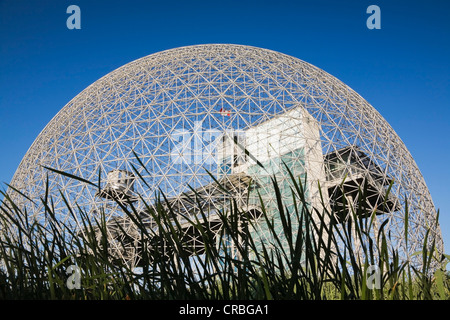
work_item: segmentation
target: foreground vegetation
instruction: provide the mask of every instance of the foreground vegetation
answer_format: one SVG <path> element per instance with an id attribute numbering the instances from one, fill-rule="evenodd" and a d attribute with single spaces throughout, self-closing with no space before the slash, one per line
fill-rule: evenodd
<path id="1" fill-rule="evenodd" d="M 434 241 L 428 232 L 419 255 L 422 262 L 419 268 L 410 261 L 400 261 L 398 252 L 389 246 L 389 234 L 385 232 L 383 223 L 375 238 L 372 232 L 374 215 L 353 225 L 350 218 L 343 228 L 329 223 L 330 211 L 310 209 L 305 200 L 302 184 L 291 175 L 291 188 L 294 206 L 289 209 L 284 205 L 276 177 L 271 179 L 284 235 L 282 239 L 276 231 L 272 218 L 261 199 L 262 219 L 267 225 L 273 243 L 257 244 L 254 234 L 249 232 L 254 221 L 247 219 L 247 227 L 243 228 L 241 222 L 246 213 L 240 211 L 236 201 L 231 198 L 226 209 L 220 215 L 223 225 L 222 231 L 235 245 L 235 251 L 229 250 L 225 241 L 216 241 L 203 224 L 207 220 L 206 213 L 201 211 L 197 217 L 185 217 L 199 233 L 206 247 L 202 259 L 194 259 L 185 249 L 181 240 L 182 226 L 171 219 L 175 213 L 162 194 L 154 211 L 147 205 L 158 227 L 153 230 L 147 228 L 132 204 L 122 207 L 124 214 L 129 217 L 141 234 L 142 259 L 138 269 L 114 257 L 105 236 L 107 226 L 103 215 L 94 220 L 79 207 L 71 207 L 62 193 L 69 215 L 80 217 L 88 236 L 82 239 L 75 229 L 58 218 L 53 206 L 53 201 L 46 191 L 41 200 L 46 221 L 31 221 L 26 211 L 15 204 L 8 193 L 2 192 L 4 199 L 1 205 L 0 280 L 0 299 L 308 299 L 366 299 L 387 300 L 450 299 L 450 282 L 445 269 L 450 257 L 436 252 Z M 361 241 L 363 255 L 355 254 L 353 245 L 355 237 Z M 357 210 L 364 210 L 364 193 L 362 189 L 361 204 Z M 405 217 L 405 238 L 408 234 L 408 213 Z M 304 226 L 301 232 L 296 232 L 296 225 Z M 164 243 L 164 250 L 158 250 L 158 243 Z M 80 280 L 80 287 L 76 286 L 71 280 Z M 95 238 L 95 232 L 103 235 L 100 240 Z M 80 274 L 73 273 L 75 265 Z M 84 181 L 97 188 L 101 186 Z M 352 211 L 353 218 L 360 213 Z M 194 201 L 200 201 L 198 194 Z"/>

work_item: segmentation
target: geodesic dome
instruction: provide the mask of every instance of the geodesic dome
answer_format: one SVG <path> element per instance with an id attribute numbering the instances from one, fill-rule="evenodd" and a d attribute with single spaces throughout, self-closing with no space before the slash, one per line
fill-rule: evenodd
<path id="1" fill-rule="evenodd" d="M 93 216 L 105 207 L 108 221 L 126 220 L 110 201 L 121 197 L 130 199 L 139 207 L 139 194 L 150 203 L 154 202 L 156 191 L 162 191 L 178 211 L 191 213 L 194 209 L 188 200 L 192 188 L 202 193 L 211 214 L 223 206 L 224 196 L 215 186 L 209 172 L 231 189 L 234 198 L 244 200 L 251 180 L 270 207 L 274 200 L 269 187 L 269 175 L 276 174 L 283 190 L 288 191 L 288 176 L 282 163 L 287 163 L 294 174 L 304 180 L 308 199 L 312 206 L 320 206 L 317 181 L 323 187 L 330 205 L 341 206 L 345 203 L 338 187 L 345 177 L 346 201 L 356 203 L 358 187 L 366 182 L 370 191 L 369 204 L 377 213 L 378 221 L 387 219 L 393 245 L 406 257 L 420 250 L 428 226 L 432 228 L 431 236 L 437 239 L 438 250 L 444 250 L 439 227 L 435 226 L 436 211 L 424 180 L 408 150 L 392 128 L 372 106 L 348 86 L 319 68 L 293 57 L 269 50 L 239 45 L 214 44 L 183 47 L 156 53 L 131 62 L 104 76 L 77 95 L 53 118 L 36 139 L 24 157 L 10 183 L 35 202 L 23 201 L 31 218 L 41 219 L 43 208 L 39 199 L 44 193 L 47 180 L 58 218 L 75 227 L 81 224 L 69 214 L 59 194 L 60 190 L 72 205 L 78 204 Z M 82 182 L 44 169 L 48 166 L 96 183 L 100 171 L 102 191 Z M 404 240 L 405 202 L 409 207 L 409 237 L 408 248 Z M 247 210 L 258 218 L 258 203 L 250 198 Z M 244 146 L 253 157 L 245 155 L 239 147 Z M 267 170 L 255 165 L 254 156 Z M 349 217 L 339 216 L 335 220 L 340 223 Z M 388 198 L 385 192 L 390 185 L 391 189 Z M 286 191 L 285 197 L 288 202 L 291 197 Z M 137 172 L 144 180 L 136 179 Z"/>

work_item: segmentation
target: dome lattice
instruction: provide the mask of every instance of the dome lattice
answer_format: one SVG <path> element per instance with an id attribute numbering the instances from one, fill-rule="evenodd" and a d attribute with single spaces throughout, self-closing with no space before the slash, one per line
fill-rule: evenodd
<path id="1" fill-rule="evenodd" d="M 59 194 L 59 189 L 72 204 L 78 204 L 93 216 L 102 208 L 108 208 L 108 221 L 121 218 L 118 210 L 108 206 L 115 194 L 132 196 L 139 193 L 150 203 L 155 202 L 155 194 L 160 190 L 183 212 L 192 212 L 183 194 L 190 191 L 188 186 L 201 191 L 211 200 L 208 205 L 220 207 L 219 195 L 207 170 L 229 185 L 236 197 L 243 197 L 250 180 L 256 181 L 269 206 L 274 201 L 267 186 L 269 174 L 277 174 L 281 183 L 288 178 L 281 161 L 288 163 L 296 175 L 302 177 L 306 183 L 310 204 L 318 205 L 317 180 L 326 189 L 330 205 L 341 205 L 344 201 L 336 186 L 347 176 L 345 186 L 351 196 L 345 200 L 356 202 L 356 191 L 365 181 L 369 185 L 373 199 L 370 204 L 377 210 L 377 221 L 387 220 L 393 243 L 405 257 L 421 249 L 427 226 L 435 225 L 436 212 L 425 182 L 410 153 L 392 128 L 372 106 L 344 83 L 320 69 L 299 59 L 269 50 L 239 45 L 213 45 L 182 47 L 153 54 L 129 63 L 101 78 L 72 99 L 48 124 L 36 139 L 24 157 L 10 184 L 37 202 L 25 202 L 31 218 L 42 219 L 43 208 L 39 198 L 44 194 L 47 178 L 58 218 L 77 228 L 81 224 L 69 214 Z M 102 192 L 82 182 L 48 171 L 43 167 L 50 167 L 95 182 L 101 172 Z M 262 171 L 234 143 L 237 141 L 270 170 Z M 410 234 L 407 248 L 404 240 L 404 209 L 408 202 Z M 433 234 L 441 251 L 443 246 L 439 228 L 434 228 Z M 250 199 L 251 211 L 258 212 L 257 202 Z M 136 178 L 133 167 L 138 169 L 145 181 Z M 141 168 L 134 154 L 139 156 L 147 171 Z M 388 199 L 383 198 L 388 186 L 392 185 Z M 379 208 L 381 202 L 388 203 L 384 208 Z"/>

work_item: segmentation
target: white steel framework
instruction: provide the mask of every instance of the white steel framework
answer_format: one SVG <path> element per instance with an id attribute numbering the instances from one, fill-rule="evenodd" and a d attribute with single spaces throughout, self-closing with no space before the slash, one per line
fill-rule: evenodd
<path id="1" fill-rule="evenodd" d="M 438 250 L 443 250 L 440 228 L 435 226 L 436 211 L 424 180 L 407 148 L 391 127 L 372 106 L 348 86 L 319 68 L 293 57 L 269 50 L 240 45 L 213 44 L 182 47 L 153 54 L 129 63 L 106 75 L 78 94 L 53 118 L 36 139 L 20 164 L 10 184 L 36 202 L 23 201 L 32 219 L 42 219 L 43 208 L 39 199 L 44 192 L 47 176 L 50 190 L 59 219 L 76 228 L 83 225 L 68 214 L 59 194 L 60 190 L 71 203 L 86 209 L 92 216 L 106 208 L 108 222 L 120 221 L 132 239 L 129 251 L 118 250 L 118 256 L 127 259 L 140 259 L 134 250 L 139 234 L 111 201 L 114 195 L 130 198 L 139 208 L 138 193 L 152 204 L 156 191 L 162 190 L 179 212 L 195 214 L 196 207 L 189 200 L 190 186 L 203 194 L 210 216 L 210 230 L 218 230 L 213 210 L 220 210 L 229 194 L 225 194 L 213 182 L 206 170 L 216 175 L 232 192 L 233 197 L 243 204 L 247 187 L 252 180 L 267 202 L 269 209 L 273 200 L 266 180 L 269 174 L 276 174 L 281 184 L 288 177 L 281 165 L 282 160 L 289 163 L 294 173 L 306 180 L 308 199 L 313 206 L 319 207 L 317 181 L 325 188 L 330 206 L 342 206 L 344 202 L 338 186 L 345 176 L 346 201 L 357 204 L 357 188 L 367 182 L 370 190 L 370 204 L 377 212 L 377 219 L 388 219 L 392 245 L 397 248 L 405 259 L 420 249 L 428 225 L 433 228 L 431 234 L 437 241 Z M 100 171 L 104 188 L 100 191 L 79 181 L 48 171 L 43 167 L 49 167 L 96 182 Z M 233 140 L 244 146 L 271 170 L 263 172 L 243 153 L 237 150 Z M 186 227 L 186 245 L 195 253 L 201 253 L 201 243 L 193 232 Z M 409 240 L 407 248 L 404 239 L 404 208 L 407 200 L 409 208 Z M 258 220 L 258 204 L 250 198 L 247 209 Z M 139 169 L 147 184 L 135 178 L 132 166 Z M 132 151 L 138 155 L 150 174 L 141 169 Z M 389 199 L 384 198 L 385 190 L 392 183 Z M 115 231 L 111 223 L 110 238 L 116 242 Z M 340 223 L 349 217 L 339 216 L 333 223 Z"/>

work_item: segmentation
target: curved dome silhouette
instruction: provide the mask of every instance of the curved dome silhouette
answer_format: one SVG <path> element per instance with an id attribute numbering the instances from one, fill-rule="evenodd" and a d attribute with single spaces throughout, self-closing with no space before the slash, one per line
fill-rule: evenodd
<path id="1" fill-rule="evenodd" d="M 276 174 L 284 191 L 288 190 L 288 176 L 282 164 L 287 162 L 295 175 L 302 178 L 305 183 L 309 204 L 320 207 L 317 181 L 322 185 L 329 207 L 344 207 L 348 201 L 357 206 L 357 189 L 366 183 L 369 191 L 368 207 L 375 211 L 378 225 L 387 218 L 392 243 L 405 258 L 420 250 L 428 226 L 434 226 L 436 211 L 424 179 L 408 150 L 392 128 L 372 106 L 348 86 L 319 68 L 293 57 L 269 50 L 241 45 L 213 44 L 183 47 L 156 53 L 126 64 L 93 83 L 65 105 L 40 133 L 22 160 L 10 184 L 35 202 L 23 201 L 31 218 L 44 220 L 40 198 L 45 192 L 47 177 L 50 192 L 59 218 L 76 229 L 80 224 L 70 215 L 59 194 L 60 190 L 72 205 L 77 204 L 93 217 L 104 207 L 108 213 L 107 220 L 120 218 L 120 212 L 110 201 L 121 197 L 131 199 L 137 207 L 142 207 L 136 195 L 141 194 L 149 203 L 153 203 L 157 192 L 161 190 L 180 211 L 192 213 L 183 193 L 191 192 L 189 186 L 209 197 L 208 207 L 220 210 L 224 195 L 217 192 L 208 171 L 229 186 L 236 199 L 243 199 L 250 180 L 255 182 L 269 208 L 274 201 L 267 184 L 269 175 Z M 96 183 L 100 171 L 102 190 L 80 181 L 49 171 L 45 167 L 63 171 Z M 406 201 L 409 208 L 410 235 L 407 248 L 403 238 Z M 431 235 L 437 239 L 438 249 L 444 250 L 439 227 L 434 227 Z M 250 197 L 249 209 L 258 220 L 258 203 Z M 335 223 L 345 222 L 348 216 L 336 215 Z M 338 186 L 345 179 L 346 198 Z M 238 145 L 245 147 L 253 157 L 246 155 Z M 266 170 L 255 164 L 257 158 Z M 144 171 L 135 154 L 146 167 Z M 289 195 L 287 191 L 283 196 L 289 201 Z M 137 179 L 137 172 L 145 180 Z"/>

